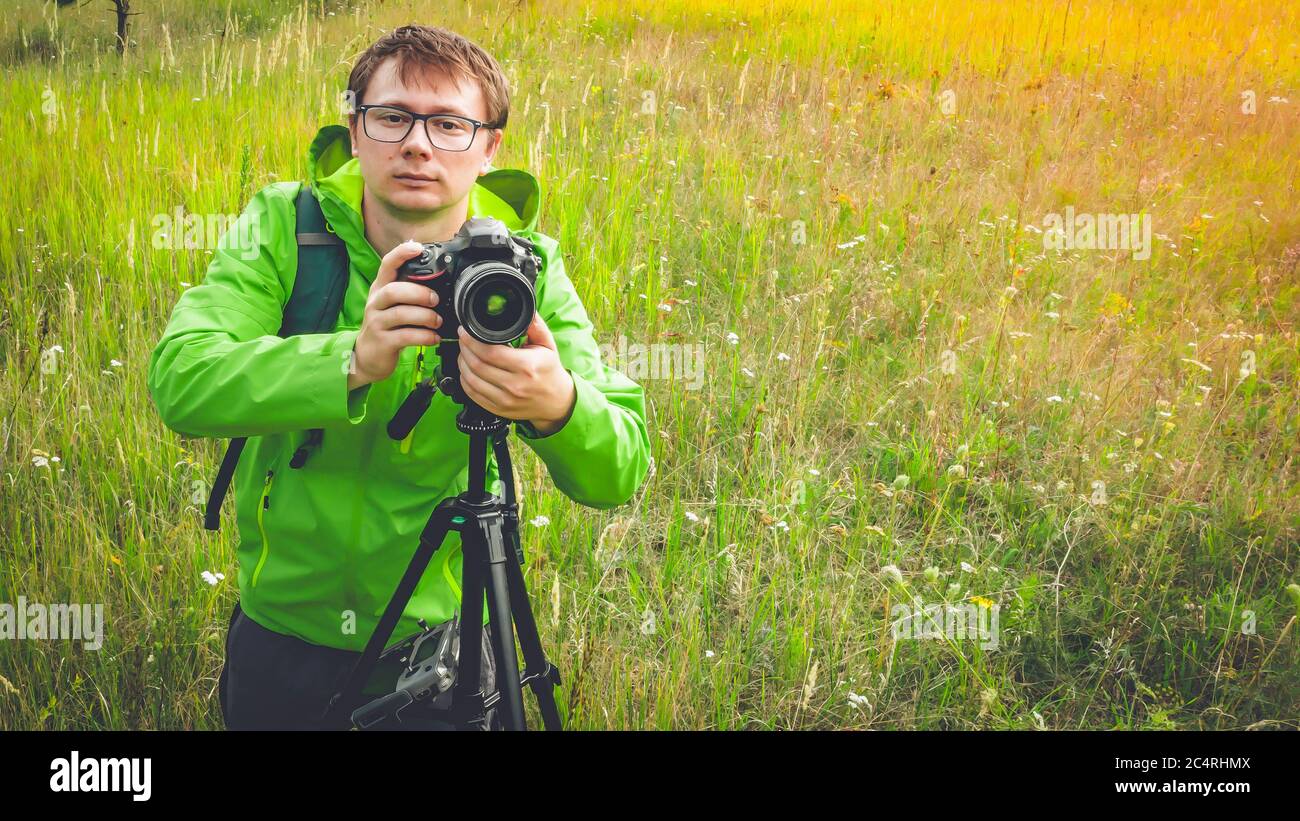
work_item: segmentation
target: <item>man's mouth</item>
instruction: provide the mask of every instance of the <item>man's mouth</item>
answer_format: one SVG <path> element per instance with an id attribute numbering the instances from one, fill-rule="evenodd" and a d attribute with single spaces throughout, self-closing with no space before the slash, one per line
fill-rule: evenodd
<path id="1" fill-rule="evenodd" d="M 405 184 L 413 186 L 426 186 L 436 182 L 436 179 L 428 175 L 411 173 L 395 175 L 395 178 Z"/>

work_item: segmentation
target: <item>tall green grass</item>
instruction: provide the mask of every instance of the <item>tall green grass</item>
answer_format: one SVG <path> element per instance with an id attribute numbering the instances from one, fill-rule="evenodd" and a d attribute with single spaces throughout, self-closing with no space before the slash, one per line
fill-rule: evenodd
<path id="1" fill-rule="evenodd" d="M 497 167 L 526 167 L 544 181 L 543 231 L 556 237 L 601 339 L 704 345 L 708 374 L 701 391 L 672 379 L 645 379 L 656 472 L 629 506 L 605 513 L 578 507 L 553 488 L 529 449 L 516 445 L 527 522 L 528 578 L 546 647 L 565 675 L 559 700 L 570 727 L 1223 728 L 1295 726 L 1300 698 L 1294 602 L 1285 589 L 1297 581 L 1297 269 L 1299 251 L 1296 11 L 1286 3 L 1058 3 L 830 5 L 815 13 L 774 1 L 731 10 L 714 3 L 141 3 L 125 58 L 113 52 L 111 18 L 100 8 L 22 2 L 0 37 L 5 89 L 0 314 L 0 602 L 104 602 L 109 629 L 98 653 L 68 642 L 0 641 L 0 728 L 219 728 L 215 694 L 235 575 L 232 525 L 216 536 L 201 529 L 197 485 L 214 475 L 222 443 L 182 439 L 161 426 L 144 386 L 148 357 L 184 284 L 201 282 L 209 252 L 153 249 L 151 219 L 160 212 L 235 213 L 262 184 L 304 175 L 306 144 L 320 125 L 339 120 L 338 96 L 355 55 L 384 30 L 411 21 L 449 26 L 491 49 L 511 77 L 514 109 Z M 1031 228 L 1070 204 L 1083 213 L 1149 213 L 1159 239 L 1148 262 L 1113 251 L 1050 252 Z M 889 608 L 917 600 L 1000 608 L 1001 644 L 892 639 Z"/>

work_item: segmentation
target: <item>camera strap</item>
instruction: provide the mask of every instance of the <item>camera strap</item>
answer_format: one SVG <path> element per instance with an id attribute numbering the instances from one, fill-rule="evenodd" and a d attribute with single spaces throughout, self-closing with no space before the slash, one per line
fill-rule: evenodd
<path id="1" fill-rule="evenodd" d="M 299 334 L 332 332 L 336 324 L 349 277 L 349 260 L 345 242 L 330 230 L 319 203 L 309 183 L 302 183 L 295 200 L 295 229 L 297 245 L 297 271 L 291 295 L 283 310 L 283 323 L 277 335 L 284 338 Z M 219 530 L 221 505 L 227 493 L 247 437 L 237 437 L 230 440 L 210 493 L 205 512 L 204 528 L 211 531 Z M 316 428 L 309 431 L 305 440 L 292 457 L 291 468 L 301 468 L 313 448 L 323 440 L 323 429 Z"/>

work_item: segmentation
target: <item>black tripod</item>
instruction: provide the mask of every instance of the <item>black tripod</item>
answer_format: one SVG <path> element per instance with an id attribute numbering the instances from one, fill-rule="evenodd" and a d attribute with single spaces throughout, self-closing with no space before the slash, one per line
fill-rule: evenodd
<path id="1" fill-rule="evenodd" d="M 393 439 L 403 439 L 427 408 L 436 387 L 464 406 L 457 418 L 457 429 L 469 435 L 468 487 L 463 493 L 438 503 L 422 532 L 417 549 L 366 646 L 341 691 L 334 696 L 324 715 L 325 726 L 345 726 L 341 710 L 356 702 L 423 573 L 450 529 L 461 535 L 463 555 L 459 658 L 453 690 L 451 722 L 460 729 L 483 721 L 489 702 L 481 688 L 482 613 L 478 604 L 486 595 L 503 728 L 527 730 L 522 693 L 525 684 L 533 689 L 546 730 L 562 729 L 552 689 L 560 683 L 559 671 L 545 656 L 526 591 L 511 460 L 506 439 L 509 422 L 481 408 L 464 394 L 459 384 L 456 343 L 442 342 L 437 350 L 442 364 L 438 375 L 417 385 L 390 422 L 387 430 Z M 391 717 L 430 694 L 428 687 L 397 690 L 350 713 L 347 726 L 364 729 Z M 488 437 L 496 458 L 505 498 L 485 491 Z M 515 644 L 516 627 L 525 665 L 523 677 L 519 674 Z"/>

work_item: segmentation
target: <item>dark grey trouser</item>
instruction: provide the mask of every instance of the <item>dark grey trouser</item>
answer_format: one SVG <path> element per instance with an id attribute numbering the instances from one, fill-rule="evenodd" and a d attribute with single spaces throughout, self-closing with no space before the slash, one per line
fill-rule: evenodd
<path id="1" fill-rule="evenodd" d="M 361 653 L 312 644 L 268 629 L 248 617 L 237 604 L 233 609 L 226 640 L 226 659 L 219 680 L 219 701 L 226 728 L 233 730 L 323 730 L 320 718 L 333 695 L 341 688 Z M 486 627 L 484 631 L 481 681 L 484 695 L 495 690 L 495 664 Z M 455 730 L 451 724 L 431 717 L 418 721 L 408 716 L 408 708 L 401 724 L 390 729 Z M 488 711 L 489 723 L 494 730 L 499 724 L 496 707 Z M 349 712 L 376 696 L 365 696 L 358 703 L 347 706 Z"/>

